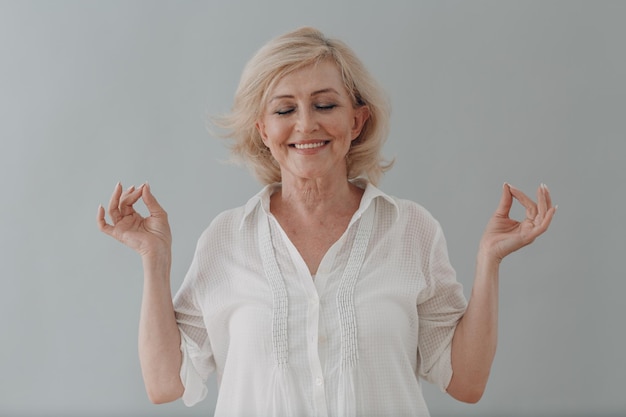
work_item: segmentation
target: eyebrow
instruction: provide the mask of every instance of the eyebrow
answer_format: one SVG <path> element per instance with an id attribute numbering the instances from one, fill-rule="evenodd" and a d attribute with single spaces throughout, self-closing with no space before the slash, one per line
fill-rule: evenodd
<path id="1" fill-rule="evenodd" d="M 332 93 L 338 95 L 340 94 L 333 88 L 325 88 L 323 89 L 317 90 L 311 93 L 311 97 L 322 94 L 328 93 Z M 294 96 L 289 94 L 284 94 L 286 95 L 280 95 L 274 96 L 268 101 L 273 102 L 271 101 L 287 98 L 294 98 Z"/>

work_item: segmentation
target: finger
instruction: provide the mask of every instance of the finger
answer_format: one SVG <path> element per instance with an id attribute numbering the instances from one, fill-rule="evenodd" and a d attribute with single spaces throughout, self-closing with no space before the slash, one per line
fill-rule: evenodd
<path id="1" fill-rule="evenodd" d="M 542 233 L 546 230 L 547 230 L 557 210 L 557 206 L 554 206 L 549 208 L 541 224 L 542 229 Z"/>
<path id="2" fill-rule="evenodd" d="M 546 201 L 546 208 L 549 209 L 552 207 L 551 195 L 549 190 L 546 184 L 542 184 L 544 185 L 544 193 Z"/>
<path id="3" fill-rule="evenodd" d="M 546 209 L 542 217 L 538 217 L 537 222 L 538 223 L 534 223 L 534 227 L 532 233 L 532 238 L 533 240 L 537 237 L 542 234 L 548 229 L 555 214 L 557 210 L 557 206 L 552 206 L 552 203 L 549 190 L 545 184 L 542 184 L 540 188 L 543 201 L 543 204 L 540 200 L 540 205 L 545 204 Z"/>
<path id="4" fill-rule="evenodd" d="M 543 219 L 545 216 L 547 210 L 546 189 L 545 184 L 541 183 L 537 190 L 537 203 L 538 215 L 539 219 Z"/>
<path id="5" fill-rule="evenodd" d="M 150 185 L 146 182 L 143 186 L 142 195 L 143 200 L 151 216 L 157 217 L 161 217 L 167 214 L 154 196 L 151 191 Z"/>
<path id="6" fill-rule="evenodd" d="M 513 201 L 510 186 L 507 182 L 503 184 L 502 194 L 495 214 L 498 216 L 508 218 Z"/>
<path id="7" fill-rule="evenodd" d="M 119 203 L 122 192 L 122 187 L 121 182 L 118 182 L 115 187 L 109 202 L 108 211 L 114 226 L 121 218 L 121 214 L 119 208 Z"/>
<path id="8" fill-rule="evenodd" d="M 533 240 L 545 232 L 548 228 L 553 218 L 556 211 L 556 207 L 552 207 L 547 210 L 545 215 L 541 221 L 535 225 L 532 231 L 531 238 Z"/>
<path id="9" fill-rule="evenodd" d="M 120 199 L 122 201 L 131 193 L 135 190 L 135 186 L 133 185 L 129 187 L 126 190 L 122 191 Z"/>
<path id="10" fill-rule="evenodd" d="M 511 192 L 514 198 L 518 200 L 522 206 L 524 206 L 526 210 L 526 216 L 530 221 L 534 220 L 538 212 L 536 203 L 530 198 L 520 190 L 510 185 Z"/>
<path id="11" fill-rule="evenodd" d="M 551 222 L 554 215 L 555 215 L 557 207 L 552 205 L 552 201 L 550 192 L 546 184 L 542 182 L 542 193 L 546 211 L 541 223 L 543 229 L 542 233 L 546 230 Z"/>
<path id="12" fill-rule="evenodd" d="M 552 204 L 550 192 L 546 184 L 542 183 L 538 192 L 538 203 L 539 213 L 542 219 L 544 218 L 548 210 L 552 208 Z"/>
<path id="13" fill-rule="evenodd" d="M 97 214 L 96 219 L 99 230 L 109 235 L 111 234 L 113 227 L 110 225 L 106 223 L 105 216 L 105 210 L 103 206 L 99 205 L 97 212 Z"/>
<path id="14" fill-rule="evenodd" d="M 134 185 L 132 185 L 122 192 L 120 198 L 118 205 L 118 208 L 120 212 L 120 216 L 123 217 L 127 216 L 133 213 L 133 209 L 129 210 L 128 211 L 127 203 L 124 202 L 127 201 L 127 197 L 134 189 Z"/>
<path id="15" fill-rule="evenodd" d="M 542 222 L 548 211 L 552 206 L 552 200 L 550 196 L 550 191 L 547 185 L 542 182 L 537 191 L 537 207 L 539 211 L 539 218 Z"/>
<path id="16" fill-rule="evenodd" d="M 135 186 L 130 186 L 122 196 L 119 204 L 119 208 L 122 216 L 127 216 L 135 213 L 133 206 L 139 199 L 142 194 L 142 186 L 135 188 Z"/>

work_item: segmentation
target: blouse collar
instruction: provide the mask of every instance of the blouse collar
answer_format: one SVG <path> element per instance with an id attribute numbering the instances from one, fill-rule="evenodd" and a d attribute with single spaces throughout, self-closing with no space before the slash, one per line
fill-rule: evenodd
<path id="1" fill-rule="evenodd" d="M 363 214 L 375 199 L 379 198 L 384 201 L 393 206 L 395 210 L 395 221 L 399 216 L 399 208 L 397 202 L 390 196 L 386 194 L 366 180 L 361 178 L 350 181 L 355 185 L 365 190 L 361 200 L 360 205 L 352 219 L 350 225 Z M 279 183 L 274 183 L 264 187 L 261 191 L 251 198 L 248 201 L 244 207 L 244 214 L 240 224 L 240 229 L 243 227 L 244 223 L 251 213 L 253 213 L 259 205 L 266 215 L 270 216 L 270 196 L 283 186 Z"/>

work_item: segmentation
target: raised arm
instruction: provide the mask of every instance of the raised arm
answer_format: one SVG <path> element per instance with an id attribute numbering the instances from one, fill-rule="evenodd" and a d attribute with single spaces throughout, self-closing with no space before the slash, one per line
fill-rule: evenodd
<path id="1" fill-rule="evenodd" d="M 108 224 L 105 219 L 105 210 L 101 205 L 98 209 L 97 220 L 99 229 L 138 252 L 141 256 L 144 270 L 144 285 L 139 330 L 139 355 L 146 390 L 151 401 L 155 403 L 169 402 L 181 397 L 184 389 L 179 376 L 182 357 L 180 350 L 180 335 L 175 317 L 170 286 L 171 254 L 171 233 L 166 213 L 152 194 L 149 185 L 145 184 L 137 188 L 133 186 L 124 191 L 118 182 L 110 199 L 108 210 L 112 224 Z M 135 211 L 133 205 L 142 198 L 150 214 L 145 218 Z"/>
<path id="2" fill-rule="evenodd" d="M 452 396 L 461 401 L 473 403 L 480 399 L 485 389 L 496 350 L 498 319 L 498 292 L 499 266 L 502 259 L 511 253 L 533 242 L 536 238 L 547 230 L 556 210 L 552 205 L 549 191 L 543 183 L 538 189 L 536 203 L 522 192 L 508 184 L 504 184 L 501 199 L 497 209 L 488 223 L 480 242 L 476 265 L 476 272 L 472 291 L 466 312 L 457 325 L 452 343 L 452 360 L 453 377 L 446 391 Z M 509 214 L 515 198 L 526 208 L 526 218 L 520 222 L 510 218 Z"/>

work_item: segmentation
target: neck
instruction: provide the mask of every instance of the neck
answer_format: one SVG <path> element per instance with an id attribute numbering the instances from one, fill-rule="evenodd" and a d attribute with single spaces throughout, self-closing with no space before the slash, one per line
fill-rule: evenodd
<path id="1" fill-rule="evenodd" d="M 304 214 L 324 213 L 326 215 L 333 209 L 335 213 L 347 211 L 354 212 L 358 206 L 363 191 L 358 187 L 352 184 L 345 177 L 338 180 L 314 179 L 300 179 L 283 181 L 282 189 L 272 200 L 273 205 L 277 208 L 287 209 Z"/>

